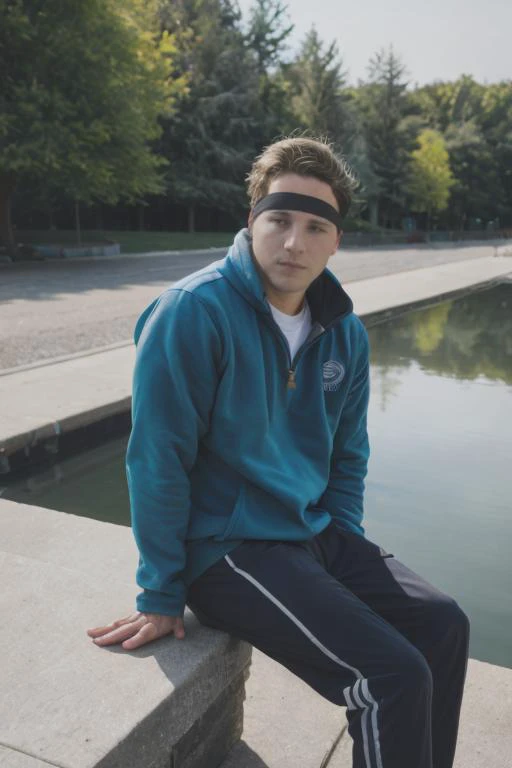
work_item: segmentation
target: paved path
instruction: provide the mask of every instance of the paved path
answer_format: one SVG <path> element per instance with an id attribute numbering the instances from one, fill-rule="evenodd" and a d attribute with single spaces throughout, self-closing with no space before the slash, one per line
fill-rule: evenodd
<path id="1" fill-rule="evenodd" d="M 59 261 L 27 263 L 0 266 L 0 370 L 130 340 L 137 317 L 146 305 L 172 282 L 224 255 L 225 250 L 182 252 L 164 255 L 133 256 L 102 260 Z M 477 259 L 494 254 L 494 244 L 446 248 L 426 247 L 360 250 L 354 249 L 339 252 L 332 258 L 330 265 L 343 282 L 353 282 L 446 263 Z"/>

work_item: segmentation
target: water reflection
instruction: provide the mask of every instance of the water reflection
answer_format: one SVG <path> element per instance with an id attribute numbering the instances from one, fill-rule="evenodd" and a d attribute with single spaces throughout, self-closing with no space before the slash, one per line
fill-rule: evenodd
<path id="1" fill-rule="evenodd" d="M 4 498 L 27 504 L 64 511 L 82 516 L 117 524 L 130 525 L 129 500 L 124 465 L 127 437 L 109 442 L 102 446 L 55 464 L 22 480 L 0 489 L 0 493 Z"/>
<path id="2" fill-rule="evenodd" d="M 380 385 L 385 391 L 384 402 L 398 386 L 397 369 L 408 368 L 415 360 L 424 370 L 471 381 L 481 375 L 492 381 L 512 382 L 512 284 L 504 283 L 491 290 L 476 292 L 464 298 L 445 302 L 423 310 L 411 312 L 403 316 L 374 327 L 370 331 L 373 365 L 377 368 L 384 380 Z M 391 369 L 395 369 L 391 378 L 387 375 Z"/>
<path id="3" fill-rule="evenodd" d="M 372 394 L 369 411 L 369 428 L 372 446 L 365 502 L 366 534 L 428 580 L 460 602 L 472 621 L 471 657 L 512 667 L 512 646 L 503 639 L 512 635 L 512 602 L 509 548 L 512 532 L 510 468 L 512 459 L 512 284 L 507 284 L 408 314 L 371 329 L 372 365 Z"/>

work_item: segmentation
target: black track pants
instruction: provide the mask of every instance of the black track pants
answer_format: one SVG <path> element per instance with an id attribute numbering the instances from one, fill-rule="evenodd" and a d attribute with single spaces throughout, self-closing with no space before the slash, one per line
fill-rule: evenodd
<path id="1" fill-rule="evenodd" d="M 333 524 L 309 542 L 246 541 L 211 567 L 189 587 L 189 605 L 202 622 L 247 641 L 289 669 L 327 699 L 346 708 L 349 732 L 353 740 L 353 768 L 450 768 L 453 763 L 468 653 L 469 621 L 455 601 L 439 591 L 368 539 L 341 531 Z"/>

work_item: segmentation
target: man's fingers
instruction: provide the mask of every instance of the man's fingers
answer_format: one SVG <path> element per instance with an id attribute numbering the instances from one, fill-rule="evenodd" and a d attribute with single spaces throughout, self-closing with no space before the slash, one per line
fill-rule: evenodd
<path id="1" fill-rule="evenodd" d="M 102 627 L 87 630 L 87 634 L 91 637 L 94 643 L 100 646 L 104 646 L 121 643 L 125 649 L 132 650 L 161 637 L 173 633 L 177 639 L 183 639 L 185 635 L 183 617 L 173 617 L 157 614 L 146 614 L 137 612 L 129 616 Z"/>
<path id="2" fill-rule="evenodd" d="M 108 625 L 101 627 L 92 628 L 87 630 L 87 634 L 91 637 L 98 637 L 107 634 L 120 627 L 138 620 L 140 613 L 135 613 L 123 618 L 115 621 Z"/>
<path id="3" fill-rule="evenodd" d="M 147 623 L 138 630 L 137 634 L 123 642 L 123 648 L 127 650 L 133 650 L 156 639 L 160 636 L 154 623 Z"/>
<path id="4" fill-rule="evenodd" d="M 101 635 L 94 637 L 93 640 L 97 645 L 108 645 L 122 642 L 137 633 L 144 625 L 147 620 L 141 616 L 136 620 L 118 627 Z"/>
<path id="5" fill-rule="evenodd" d="M 179 618 L 177 618 L 175 622 L 174 629 L 174 634 L 177 639 L 183 639 L 185 636 L 185 632 L 183 619 Z"/>
<path id="6" fill-rule="evenodd" d="M 173 632 L 178 639 L 183 639 L 185 636 L 184 624 L 183 619 L 177 617 L 166 620 L 164 624 L 162 621 L 152 621 L 148 619 L 146 624 L 143 625 L 135 635 L 125 640 L 122 644 L 124 649 L 129 650 L 133 650 L 143 645 Z"/>

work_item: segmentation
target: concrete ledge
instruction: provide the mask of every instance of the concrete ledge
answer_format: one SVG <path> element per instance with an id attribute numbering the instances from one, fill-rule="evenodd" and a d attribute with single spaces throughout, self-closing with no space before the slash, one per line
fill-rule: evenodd
<path id="1" fill-rule="evenodd" d="M 440 296 L 491 283 L 500 280 L 511 272 L 511 265 L 507 258 L 488 257 L 444 264 L 351 283 L 348 287 L 348 291 L 354 303 L 355 312 L 363 316 L 424 302 L 430 299 L 437 300 Z"/>
<path id="2" fill-rule="evenodd" d="M 131 396 L 126 396 L 120 400 L 103 404 L 80 412 L 63 415 L 60 419 L 41 423 L 37 427 L 21 432 L 13 432 L 4 437 L 0 445 L 0 454 L 8 456 L 19 450 L 24 450 L 28 453 L 32 449 L 40 444 L 80 428 L 96 424 L 109 417 L 129 412 L 131 405 Z"/>
<path id="3" fill-rule="evenodd" d="M 168 637 L 130 654 L 115 647 L 103 650 L 92 643 L 84 630 L 132 611 L 135 593 L 133 573 L 138 558 L 130 529 L 58 512 L 0 500 L 1 541 L 0 558 L 3 585 L 1 601 L 2 615 L 10 617 L 0 638 L 2 697 L 0 701 L 0 743 L 12 768 L 37 768 L 48 764 L 68 768 L 185 768 L 209 768 L 198 743 L 221 760 L 241 735 L 244 681 L 252 652 L 248 645 L 201 626 L 189 611 L 185 617 L 187 637 L 181 642 Z"/>
<path id="4" fill-rule="evenodd" d="M 0 454 L 7 457 L 21 449 L 29 450 L 42 441 L 130 410 L 131 396 L 130 391 L 135 353 L 134 345 L 113 348 L 93 355 L 88 354 L 51 365 L 32 368 L 0 377 L 0 398 L 4 406 L 0 439 Z"/>

